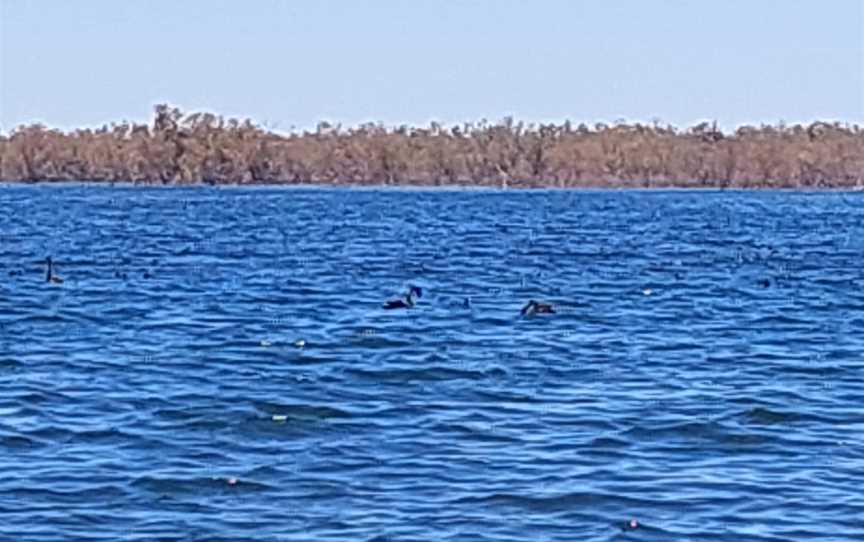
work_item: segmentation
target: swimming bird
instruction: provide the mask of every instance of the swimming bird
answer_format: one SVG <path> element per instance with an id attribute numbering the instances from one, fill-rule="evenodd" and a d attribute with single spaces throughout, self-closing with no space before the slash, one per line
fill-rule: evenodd
<path id="1" fill-rule="evenodd" d="M 556 312 L 551 304 L 539 303 L 532 299 L 522 308 L 521 313 L 522 315 L 535 314 L 553 314 Z"/>
<path id="2" fill-rule="evenodd" d="M 415 286 L 410 286 L 409 290 L 404 299 L 388 300 L 382 307 L 385 309 L 413 308 L 415 304 L 415 296 L 418 298 L 422 297 L 422 288 Z"/>
<path id="3" fill-rule="evenodd" d="M 47 269 L 46 274 L 46 282 L 54 283 L 59 284 L 64 282 L 62 278 L 53 274 L 53 261 L 50 256 L 46 258 Z"/>

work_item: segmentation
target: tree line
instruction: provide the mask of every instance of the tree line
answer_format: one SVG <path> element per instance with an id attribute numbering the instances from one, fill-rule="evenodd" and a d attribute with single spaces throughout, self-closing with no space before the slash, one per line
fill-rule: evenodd
<path id="1" fill-rule="evenodd" d="M 0 138 L 0 180 L 8 182 L 42 182 L 85 181 L 181 185 L 190 184 L 241 184 L 472 185 L 506 187 L 853 187 L 864 183 L 864 131 L 858 125 L 818 122 L 805 126 L 783 124 L 739 127 L 734 133 L 722 133 L 715 124 L 703 123 L 685 130 L 655 124 L 525 124 L 508 117 L 494 124 L 484 121 L 447 127 L 434 122 L 423 128 L 402 126 L 393 128 L 371 123 L 349 128 L 320 122 L 316 130 L 279 135 L 248 120 L 228 119 L 208 113 L 183 114 L 178 108 L 157 104 L 152 125 L 123 122 L 93 130 L 85 129 L 63 132 L 37 124 L 19 127 Z"/>

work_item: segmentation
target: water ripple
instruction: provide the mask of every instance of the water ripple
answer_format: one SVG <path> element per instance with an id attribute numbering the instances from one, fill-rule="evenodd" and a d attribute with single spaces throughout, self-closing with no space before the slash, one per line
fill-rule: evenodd
<path id="1" fill-rule="evenodd" d="M 863 291 L 864 209 L 841 203 L 835 194 L 716 192 L 402 191 L 246 188 L 175 188 L 0 186 L 0 304 L 0 533 L 16 540 L 495 540 L 666 540 L 721 541 L 852 540 L 864 537 L 861 465 L 864 460 Z M 424 295 L 412 311 L 385 311 L 380 304 L 403 293 L 410 283 L 423 287 Z M 555 303 L 557 314 L 520 317 L 519 310 L 529 298 Z M 42 260 L 51 254 L 64 284 L 46 284 Z"/>

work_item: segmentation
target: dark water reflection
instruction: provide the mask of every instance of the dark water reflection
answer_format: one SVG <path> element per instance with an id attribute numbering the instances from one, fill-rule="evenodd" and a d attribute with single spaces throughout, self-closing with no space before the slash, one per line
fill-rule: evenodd
<path id="1" fill-rule="evenodd" d="M 697 540 L 850 540 L 864 536 L 864 379 L 864 289 L 864 198 L 836 193 L 383 191 L 271 189 L 171 189 L 6 186 L 0 190 L 0 533 L 16 540 Z M 380 311 L 380 303 L 411 284 L 423 286 L 425 295 L 410 312 Z M 518 318 L 519 309 L 530 297 L 558 304 L 558 315 Z M 65 284 L 46 285 L 41 260 L 52 254 Z M 620 529 L 632 517 L 642 525 L 633 532 Z"/>

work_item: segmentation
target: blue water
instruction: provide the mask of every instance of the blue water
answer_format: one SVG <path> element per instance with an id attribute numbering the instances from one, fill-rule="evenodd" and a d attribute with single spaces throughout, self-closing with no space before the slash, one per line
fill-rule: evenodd
<path id="1" fill-rule="evenodd" d="M 626 540 L 761 541 L 864 540 L 864 195 L 784 192 L 580 192 L 410 191 L 208 188 L 99 188 L 88 186 L 0 186 L 0 540 L 142 540 L 523 541 Z M 410 283 L 422 286 L 425 294 L 411 311 L 383 311 L 380 303 L 401 294 Z M 520 317 L 521 306 L 530 298 L 556 304 L 557 314 Z M 43 259 L 50 254 L 64 284 L 46 284 Z"/>

